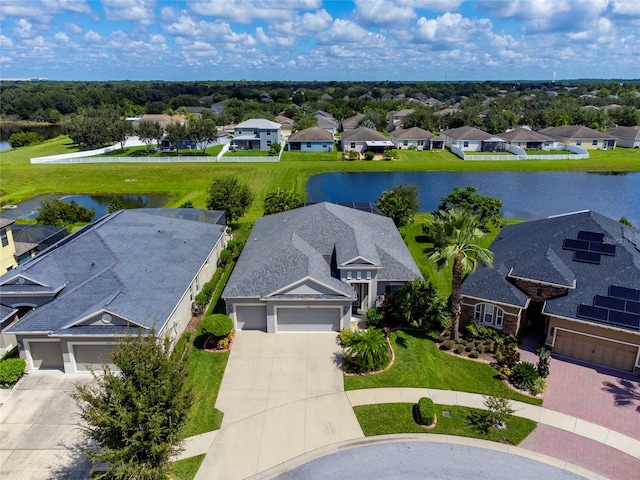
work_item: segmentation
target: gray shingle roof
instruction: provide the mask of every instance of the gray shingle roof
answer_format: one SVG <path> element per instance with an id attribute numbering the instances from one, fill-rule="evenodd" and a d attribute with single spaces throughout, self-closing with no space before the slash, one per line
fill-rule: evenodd
<path id="1" fill-rule="evenodd" d="M 544 129 L 543 133 L 556 137 L 574 139 L 614 139 L 615 137 L 609 133 L 605 133 L 580 125 L 564 125 L 545 129 Z"/>
<path id="2" fill-rule="evenodd" d="M 610 129 L 609 134 L 615 137 L 625 139 L 640 139 L 640 126 L 621 126 Z"/>
<path id="3" fill-rule="evenodd" d="M 378 280 L 407 280 L 421 278 L 421 274 L 391 219 L 378 215 L 324 202 L 261 218 L 256 221 L 255 225 L 223 293 L 223 298 L 240 297 L 264 297 L 285 287 L 309 277 L 342 294 L 346 298 L 353 298 L 353 288 L 339 280 L 332 271 L 330 259 L 335 258 L 336 265 L 361 258 L 379 267 Z"/>
<path id="4" fill-rule="evenodd" d="M 390 133 L 390 136 L 399 139 L 411 139 L 409 140 L 432 139 L 437 137 L 430 132 L 419 127 L 413 127 L 406 129 L 397 129 Z"/>
<path id="5" fill-rule="evenodd" d="M 541 142 L 553 140 L 550 136 L 527 129 L 520 127 L 510 131 L 500 134 L 500 137 L 509 141 L 534 142 Z"/>
<path id="6" fill-rule="evenodd" d="M 289 142 L 324 141 L 324 142 L 328 141 L 333 142 L 334 138 L 333 134 L 319 127 L 313 127 L 293 133 L 289 138 Z"/>
<path id="7" fill-rule="evenodd" d="M 381 133 L 376 130 L 364 127 L 360 127 L 353 130 L 343 132 L 341 135 L 341 139 L 343 142 L 364 141 L 388 141 L 388 138 Z"/>
<path id="8" fill-rule="evenodd" d="M 5 284 L 22 275 L 44 284 L 50 289 L 64 287 L 54 300 L 25 315 L 12 329 L 12 333 L 29 332 L 56 332 L 88 316 L 106 310 L 136 323 L 161 330 L 169 319 L 173 311 L 225 230 L 224 225 L 199 221 L 199 215 L 193 215 L 193 220 L 180 218 L 178 210 L 176 218 L 167 217 L 162 209 L 122 210 L 102 218 L 83 230 L 54 245 L 33 260 L 19 267 L 0 278 L 0 292 L 21 290 L 22 286 Z M 66 329 L 67 333 L 80 332 L 72 327 Z"/>
<path id="9" fill-rule="evenodd" d="M 265 119 L 261 119 L 253 118 L 255 119 L 250 119 L 240 123 L 235 126 L 235 129 L 249 129 L 253 128 L 262 129 L 277 129 L 281 128 L 281 124 Z"/>
<path id="10" fill-rule="evenodd" d="M 489 133 L 485 132 L 474 127 L 463 126 L 461 127 L 445 130 L 442 134 L 457 140 L 461 140 L 482 141 L 486 140 L 492 137 Z"/>
<path id="11" fill-rule="evenodd" d="M 490 247 L 495 256 L 493 268 L 481 267 L 464 281 L 462 291 L 464 295 L 520 306 L 525 306 L 527 296 L 510 283 L 509 276 L 523 278 L 554 285 L 569 286 L 575 282 L 575 288 L 568 288 L 567 295 L 545 301 L 544 313 L 576 319 L 577 305 L 582 304 L 591 305 L 595 295 L 607 295 L 609 285 L 615 285 L 632 288 L 640 288 L 640 246 L 631 241 L 638 235 L 633 229 L 595 212 L 587 211 L 523 223 L 504 227 Z M 600 264 L 585 263 L 573 260 L 574 250 L 563 250 L 564 239 L 576 239 L 579 230 L 604 234 L 604 242 L 616 245 L 615 256 L 602 255 Z"/>

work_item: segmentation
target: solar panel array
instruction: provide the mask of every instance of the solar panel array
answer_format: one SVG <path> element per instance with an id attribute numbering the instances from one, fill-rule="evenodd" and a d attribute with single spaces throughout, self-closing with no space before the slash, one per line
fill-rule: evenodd
<path id="1" fill-rule="evenodd" d="M 579 304 L 577 310 L 578 317 L 634 330 L 640 331 L 640 290 L 621 286 L 611 285 L 607 296 L 598 295 L 594 296 L 593 305 Z"/>
<path id="2" fill-rule="evenodd" d="M 616 245 L 604 243 L 604 234 L 595 232 L 583 231 L 579 231 L 576 239 L 572 239 L 568 238 L 563 241 L 563 249 L 568 250 L 574 250 L 574 255 L 573 260 L 585 263 L 600 264 L 602 255 L 615 256 Z"/>

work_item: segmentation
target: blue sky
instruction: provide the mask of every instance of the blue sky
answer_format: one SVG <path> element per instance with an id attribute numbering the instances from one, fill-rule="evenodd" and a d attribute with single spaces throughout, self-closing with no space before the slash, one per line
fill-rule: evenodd
<path id="1" fill-rule="evenodd" d="M 425 80 L 484 80 L 551 79 L 556 71 L 557 79 L 586 78 L 640 78 L 640 0 L 193 0 L 0 0 L 0 78 L 35 77 L 64 80 Z"/>

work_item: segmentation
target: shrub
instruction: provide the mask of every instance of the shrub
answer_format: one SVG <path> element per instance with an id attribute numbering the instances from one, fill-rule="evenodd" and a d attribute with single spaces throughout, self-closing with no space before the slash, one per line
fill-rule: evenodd
<path id="1" fill-rule="evenodd" d="M 474 350 L 470 352 L 468 356 L 470 358 L 476 359 L 479 358 L 479 352 L 476 350 Z"/>
<path id="2" fill-rule="evenodd" d="M 226 336 L 233 331 L 234 326 L 233 321 L 229 316 L 222 314 L 213 314 L 205 317 L 202 321 L 201 327 L 203 334 L 212 336 L 218 338 Z"/>
<path id="3" fill-rule="evenodd" d="M 454 353 L 459 354 L 461 354 L 464 350 L 464 348 L 460 345 L 454 349 Z"/>
<path id="4" fill-rule="evenodd" d="M 549 375 L 550 363 L 550 357 L 551 351 L 544 347 L 542 347 L 537 350 L 539 357 L 539 361 L 537 367 L 537 371 L 539 376 L 544 379 Z"/>
<path id="5" fill-rule="evenodd" d="M 369 161 L 374 159 L 375 155 L 375 153 L 371 151 L 365 151 L 364 154 L 364 159 Z"/>
<path id="6" fill-rule="evenodd" d="M 449 339 L 449 337 L 444 335 L 439 335 L 437 339 L 437 343 L 442 343 L 448 339 Z"/>
<path id="7" fill-rule="evenodd" d="M 531 386 L 530 391 L 533 395 L 539 395 L 543 393 L 545 391 L 546 387 L 546 382 L 545 378 L 539 377 L 533 382 L 532 388 Z"/>
<path id="8" fill-rule="evenodd" d="M 425 397 L 421 397 L 417 405 L 417 419 L 420 424 L 429 426 L 434 423 L 436 414 L 435 407 L 434 403 L 431 398 Z"/>
<path id="9" fill-rule="evenodd" d="M 471 342 L 467 344 L 464 349 L 465 349 L 466 352 L 469 352 L 473 350 L 474 348 L 474 344 Z"/>
<path id="10" fill-rule="evenodd" d="M 211 281 L 207 282 L 203 285 L 202 292 L 200 292 L 204 294 L 208 297 L 211 297 L 215 289 L 217 283 L 217 279 L 215 282 L 213 280 L 217 274 L 217 271 L 216 273 Z"/>
<path id="11" fill-rule="evenodd" d="M 368 326 L 379 327 L 383 327 L 385 323 L 385 316 L 384 312 L 381 308 L 375 307 L 377 308 L 371 308 L 367 310 L 366 314 L 366 318 Z"/>
<path id="12" fill-rule="evenodd" d="M 485 351 L 488 352 L 494 353 L 495 351 L 495 344 L 493 341 L 489 341 L 486 345 L 485 347 Z"/>
<path id="13" fill-rule="evenodd" d="M 511 377 L 512 372 L 510 368 L 508 366 L 504 365 L 503 365 L 498 369 L 500 373 L 502 379 L 505 380 Z"/>
<path id="14" fill-rule="evenodd" d="M 536 368 L 531 362 L 519 362 L 513 367 L 511 375 L 511 381 L 517 388 L 529 390 L 533 387 L 534 383 L 539 376 Z"/>
<path id="15" fill-rule="evenodd" d="M 350 345 L 351 340 L 353 337 L 355 333 L 354 331 L 348 328 L 340 330 L 338 337 L 339 344 L 343 347 L 346 347 Z"/>
<path id="16" fill-rule="evenodd" d="M 484 404 L 487 409 L 488 418 L 490 421 L 492 426 L 496 427 L 501 425 L 505 425 L 508 418 L 515 412 L 511 407 L 509 399 L 493 396 L 484 396 Z"/>
<path id="17" fill-rule="evenodd" d="M 18 381 L 25 371 L 26 367 L 26 363 L 24 359 L 20 358 L 9 358 L 0 362 L 0 385 L 11 385 Z"/>
<path id="18" fill-rule="evenodd" d="M 451 340 L 447 340 L 443 342 L 440 348 L 443 350 L 447 350 L 447 351 L 452 349 L 454 345 L 454 342 Z"/>
<path id="19" fill-rule="evenodd" d="M 481 354 L 485 352 L 485 347 L 481 344 L 476 346 L 476 350 Z"/>
<path id="20" fill-rule="evenodd" d="M 351 161 L 360 159 L 360 153 L 354 150 L 350 150 L 347 152 L 345 152 L 345 155 L 346 159 Z"/>
<path id="21" fill-rule="evenodd" d="M 203 292 L 197 294 L 194 299 L 196 303 L 199 307 L 204 308 L 207 304 L 209 300 L 209 296 Z"/>
<path id="22" fill-rule="evenodd" d="M 44 141 L 44 137 L 35 132 L 31 131 L 26 131 L 24 132 L 18 132 L 13 134 L 9 137 L 8 142 L 13 149 L 18 148 L 23 146 L 27 146 L 32 144 L 41 143 Z"/>
<path id="23" fill-rule="evenodd" d="M 390 357 L 389 348 L 385 334 L 382 330 L 374 328 L 369 328 L 366 330 L 356 331 L 350 339 L 348 344 L 344 349 L 343 356 L 344 364 L 348 371 L 361 372 L 361 373 L 379 370 L 386 366 L 390 361 Z"/>
<path id="24" fill-rule="evenodd" d="M 222 338 L 217 341 L 217 343 L 216 347 L 221 350 L 228 349 L 234 336 L 232 331 L 231 333 Z"/>
<path id="25" fill-rule="evenodd" d="M 503 363 L 512 369 L 520 360 L 520 353 L 517 349 L 517 344 L 509 343 L 502 346 L 500 350 L 501 355 L 501 359 L 500 363 Z"/>
<path id="26" fill-rule="evenodd" d="M 220 252 L 219 262 L 218 262 L 220 267 L 224 268 L 230 261 L 232 257 L 232 253 L 229 249 L 225 249 Z"/>

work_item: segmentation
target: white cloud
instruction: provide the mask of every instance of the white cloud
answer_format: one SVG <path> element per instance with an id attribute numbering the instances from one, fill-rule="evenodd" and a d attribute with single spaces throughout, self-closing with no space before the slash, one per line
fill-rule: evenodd
<path id="1" fill-rule="evenodd" d="M 68 22 L 64 24 L 68 32 L 71 33 L 79 34 L 83 32 L 83 29 L 78 25 L 74 23 Z"/>
<path id="2" fill-rule="evenodd" d="M 4 35 L 0 35 L 0 47 L 5 47 L 5 48 L 14 46 L 13 45 L 13 41 L 9 38 Z"/>
<path id="3" fill-rule="evenodd" d="M 217 0 L 194 0 L 189 2 L 189 6 L 194 13 L 206 16 L 213 16 L 217 18 L 239 23 L 243 23 L 247 24 L 257 20 L 263 20 L 269 22 L 293 20 L 300 10 L 313 10 L 322 7 L 322 0 L 227 0 L 223 1 Z"/>
<path id="4" fill-rule="evenodd" d="M 328 30 L 323 31 L 319 36 L 318 40 L 321 44 L 338 45 L 342 45 L 347 44 L 351 47 L 356 47 L 360 48 L 376 46 L 383 47 L 385 39 L 383 35 L 366 30 L 351 20 L 340 19 L 336 19 Z"/>
<path id="5" fill-rule="evenodd" d="M 20 18 L 15 24 L 13 31 L 13 33 L 16 37 L 24 39 L 31 37 L 33 32 L 33 25 L 29 21 L 24 18 Z"/>
<path id="6" fill-rule="evenodd" d="M 472 19 L 466 18 L 458 13 L 450 13 L 448 12 L 435 19 L 429 19 L 422 17 L 417 21 L 414 36 L 414 41 L 419 42 L 430 43 L 436 45 L 462 43 L 472 39 L 476 42 L 487 39 L 492 39 L 492 24 L 490 20 L 486 19 Z"/>
<path id="7" fill-rule="evenodd" d="M 301 31 L 305 32 L 316 32 L 321 31 L 329 27 L 332 21 L 331 15 L 324 9 L 311 13 L 306 13 L 297 19 Z"/>
<path id="8" fill-rule="evenodd" d="M 155 19 L 154 8 L 156 4 L 155 0 L 102 0 L 103 6 L 107 19 L 112 20 L 134 21 L 146 25 L 152 24 Z"/>
<path id="9" fill-rule="evenodd" d="M 357 21 L 366 25 L 378 25 L 403 24 L 415 18 L 416 14 L 414 10 L 408 6 L 394 0 L 354 0 L 355 5 L 354 16 Z"/>
<path id="10" fill-rule="evenodd" d="M 102 42 L 103 40 L 102 36 L 98 33 L 94 31 L 89 31 L 84 35 L 84 39 L 89 42 L 95 43 Z"/>
<path id="11" fill-rule="evenodd" d="M 3 0 L 0 3 L 0 19 L 11 16 L 26 17 L 43 17 L 47 18 L 56 14 L 67 11 L 86 14 L 93 16 L 93 12 L 85 0 Z"/>
<path id="12" fill-rule="evenodd" d="M 149 40 L 153 43 L 162 43 L 166 41 L 164 36 L 160 34 L 152 34 L 149 36 Z"/>
<path id="13" fill-rule="evenodd" d="M 257 27 L 256 32 L 256 38 L 262 43 L 270 47 L 289 47 L 294 44 L 295 36 L 291 35 L 284 36 L 280 35 L 267 35 L 262 27 Z"/>
<path id="14" fill-rule="evenodd" d="M 611 2 L 612 6 L 612 11 L 616 13 L 621 15 L 640 16 L 640 3 L 636 0 L 615 0 Z"/>
<path id="15" fill-rule="evenodd" d="M 256 39 L 246 32 L 238 33 L 233 31 L 229 23 L 219 20 L 212 22 L 208 22 L 201 20 L 197 20 L 186 14 L 179 17 L 177 22 L 164 26 L 165 31 L 170 35 L 178 37 L 203 39 L 213 43 L 228 44 L 240 44 L 246 47 L 252 47 L 256 45 Z"/>
<path id="16" fill-rule="evenodd" d="M 66 33 L 62 32 L 58 32 L 54 35 L 54 39 L 59 42 L 62 43 L 68 43 L 70 40 L 69 36 Z"/>

